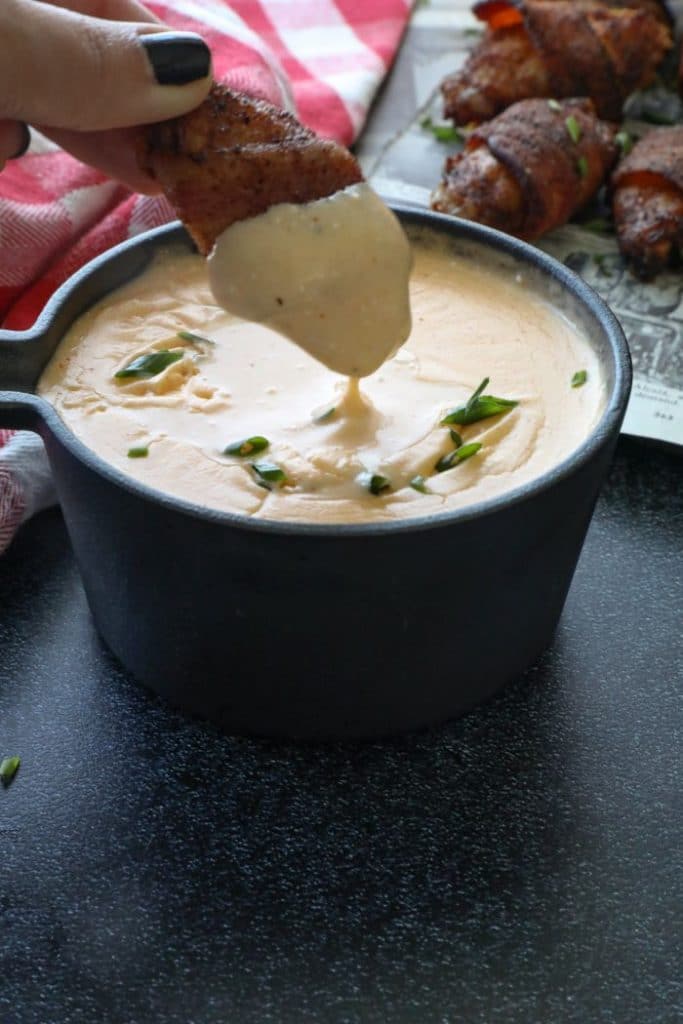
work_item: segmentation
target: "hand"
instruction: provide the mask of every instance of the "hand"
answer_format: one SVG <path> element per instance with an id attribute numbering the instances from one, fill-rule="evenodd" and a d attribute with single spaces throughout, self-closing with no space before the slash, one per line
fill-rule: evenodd
<path id="1" fill-rule="evenodd" d="M 208 48 L 198 35 L 171 31 L 135 0 L 0 0 L 0 171 L 7 160 L 21 154 L 28 144 L 27 124 L 31 124 L 81 160 L 99 168 L 138 191 L 158 192 L 155 182 L 136 167 L 131 126 L 167 119 L 191 110 L 203 100 L 211 85 L 211 62 Z"/>

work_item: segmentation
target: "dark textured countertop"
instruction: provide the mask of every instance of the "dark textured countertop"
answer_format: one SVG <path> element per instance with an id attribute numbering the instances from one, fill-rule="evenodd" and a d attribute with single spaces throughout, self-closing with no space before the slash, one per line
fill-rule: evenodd
<path id="1" fill-rule="evenodd" d="M 20 754 L 22 765 L 12 787 L 0 792 L 0 1024 L 387 1024 L 565 1024 L 675 1024 L 683 1015 L 681 745 L 683 718 L 683 460 L 680 455 L 623 438 L 583 552 L 556 639 L 539 664 L 493 702 L 438 730 L 384 742 L 316 747 L 234 739 L 178 714 L 138 688 L 102 647 L 94 631 L 59 512 L 45 513 L 27 525 L 0 564 L 0 755 Z"/>

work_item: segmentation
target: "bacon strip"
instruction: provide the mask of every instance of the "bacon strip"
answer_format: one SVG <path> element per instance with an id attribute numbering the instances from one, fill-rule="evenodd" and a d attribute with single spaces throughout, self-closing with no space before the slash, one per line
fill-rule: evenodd
<path id="1" fill-rule="evenodd" d="M 519 102 L 472 134 L 463 152 L 447 158 L 442 182 L 433 194 L 431 208 L 486 224 L 531 241 L 563 224 L 595 194 L 617 157 L 613 126 L 597 119 L 591 101 L 581 99 L 558 102 L 534 99 Z"/>
<path id="2" fill-rule="evenodd" d="M 492 117 L 511 104 L 524 98 L 590 96 L 600 117 L 618 120 L 626 99 L 632 92 L 649 84 L 673 41 L 666 15 L 657 2 L 657 14 L 652 5 L 611 7 L 604 3 L 578 0 L 528 0 L 517 5 L 510 0 L 487 0 L 474 6 L 474 13 L 487 24 L 487 31 L 461 70 L 445 79 L 442 85 L 445 115 L 459 124 L 481 121 Z"/>
<path id="3" fill-rule="evenodd" d="M 233 91 L 215 83 L 208 97 L 199 107 L 182 117 L 147 126 L 139 136 L 137 152 L 140 166 L 155 178 L 204 255 L 210 252 L 219 234 L 234 222 L 254 216 L 280 202 L 303 203 L 328 196 L 362 180 L 362 173 L 356 160 L 345 148 L 334 142 L 321 139 L 292 116 L 264 102 Z"/>
<path id="4" fill-rule="evenodd" d="M 664 269 L 683 253 L 683 124 L 673 127 L 654 129 L 636 144 L 630 154 L 621 161 L 612 177 L 611 185 L 613 210 L 619 245 L 623 254 L 639 277 L 648 280 Z"/>

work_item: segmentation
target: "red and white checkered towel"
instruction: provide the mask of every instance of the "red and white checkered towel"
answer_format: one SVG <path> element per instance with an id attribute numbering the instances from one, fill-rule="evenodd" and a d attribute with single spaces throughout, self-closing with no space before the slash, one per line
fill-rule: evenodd
<path id="1" fill-rule="evenodd" d="M 410 0 L 152 0 L 146 5 L 168 25 L 201 34 L 212 50 L 215 77 L 238 89 L 295 109 L 301 121 L 322 135 L 350 145 L 362 128 L 369 105 L 395 54 L 409 15 Z M 30 326 L 55 288 L 88 260 L 121 241 L 175 217 L 165 199 L 134 194 L 60 150 L 36 132 L 29 150 L 23 158 L 9 163 L 0 175 L 0 322 L 5 329 L 21 330 Z M 41 443 L 35 436 L 0 430 L 0 552 L 7 546 L 18 526 L 32 514 L 55 500 Z"/>

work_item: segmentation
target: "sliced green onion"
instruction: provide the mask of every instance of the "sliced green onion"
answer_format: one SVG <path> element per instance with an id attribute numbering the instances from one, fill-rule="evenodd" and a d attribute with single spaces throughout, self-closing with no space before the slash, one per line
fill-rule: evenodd
<path id="1" fill-rule="evenodd" d="M 425 479 L 422 475 L 415 475 L 409 482 L 409 486 L 416 491 L 423 494 L 429 493 Z"/>
<path id="2" fill-rule="evenodd" d="M 648 109 L 641 112 L 641 118 L 648 123 L 661 126 L 671 126 L 677 123 L 676 116 L 667 111 L 659 111 L 652 109 Z"/>
<path id="3" fill-rule="evenodd" d="M 330 421 L 334 416 L 336 412 L 336 406 L 331 406 L 313 414 L 313 422 L 317 424 L 323 424 Z"/>
<path id="4" fill-rule="evenodd" d="M 586 381 L 588 377 L 588 372 L 584 369 L 583 369 L 574 373 L 574 374 L 571 380 L 571 387 L 576 388 L 582 386 Z"/>
<path id="5" fill-rule="evenodd" d="M 368 471 L 359 474 L 356 481 L 365 489 L 374 495 L 379 495 L 391 489 L 391 483 L 388 478 L 380 474 L 375 474 Z"/>
<path id="6" fill-rule="evenodd" d="M 588 163 L 586 157 L 582 155 L 578 158 L 577 163 L 577 171 L 582 178 L 586 177 L 588 173 Z"/>
<path id="7" fill-rule="evenodd" d="M 137 458 L 143 458 L 148 456 L 149 450 L 147 446 L 137 446 L 129 449 L 127 453 L 128 458 L 134 459 Z"/>
<path id="8" fill-rule="evenodd" d="M 565 120 L 565 125 L 571 139 L 574 144 L 578 144 L 581 138 L 581 128 L 579 123 L 574 115 L 570 115 Z"/>
<path id="9" fill-rule="evenodd" d="M 269 490 L 273 490 L 271 485 L 285 484 L 288 480 L 286 473 L 281 467 L 274 463 L 262 461 L 250 464 L 258 479 L 257 483 Z"/>
<path id="10" fill-rule="evenodd" d="M 164 350 L 159 350 L 154 352 L 145 354 L 138 357 L 113 375 L 118 379 L 143 379 L 156 376 L 172 364 L 183 358 L 184 352 Z"/>
<path id="11" fill-rule="evenodd" d="M 609 234 L 613 232 L 613 228 L 611 223 L 606 217 L 595 217 L 579 223 L 579 226 L 583 229 L 596 234 Z"/>
<path id="12" fill-rule="evenodd" d="M 266 450 L 269 446 L 269 441 L 264 436 L 256 435 L 251 437 L 232 443 L 223 450 L 223 454 L 244 457 Z"/>
<path id="13" fill-rule="evenodd" d="M 449 431 L 450 436 L 456 448 L 462 446 L 464 442 L 462 436 L 455 430 L 452 427 Z"/>
<path id="14" fill-rule="evenodd" d="M 627 156 L 632 150 L 634 143 L 634 138 L 627 130 L 623 129 L 616 133 L 615 138 L 615 142 L 620 148 L 622 156 Z"/>
<path id="15" fill-rule="evenodd" d="M 440 421 L 442 425 L 449 425 L 454 423 L 458 425 L 467 425 L 492 416 L 509 411 L 517 405 L 519 401 L 500 398 L 495 396 L 481 394 L 489 382 L 488 376 L 481 383 L 469 399 L 466 404 L 453 409 Z"/>
<path id="16" fill-rule="evenodd" d="M 555 112 L 559 112 L 562 110 L 562 106 L 558 100 L 552 98 L 547 100 L 548 107 Z"/>
<path id="17" fill-rule="evenodd" d="M 186 330 L 182 330 L 177 332 L 178 339 L 193 344 L 203 344 L 214 345 L 216 344 L 214 340 L 203 335 Z"/>
<path id="18" fill-rule="evenodd" d="M 444 124 L 436 123 L 428 116 L 420 120 L 420 125 L 424 130 L 429 131 L 439 142 L 463 142 L 463 136 L 456 126 L 449 124 Z"/>
<path id="19" fill-rule="evenodd" d="M 10 785 L 14 778 L 19 768 L 21 762 L 19 756 L 11 756 L 3 759 L 0 763 L 0 781 L 5 787 Z"/>
<path id="20" fill-rule="evenodd" d="M 472 442 L 462 446 L 440 458 L 435 465 L 436 471 L 440 473 L 448 470 L 460 464 L 475 455 L 482 447 L 481 442 Z"/>
<path id="21" fill-rule="evenodd" d="M 380 474 L 371 474 L 368 484 L 368 490 L 374 495 L 379 495 L 391 489 L 391 484 L 388 478 Z"/>

